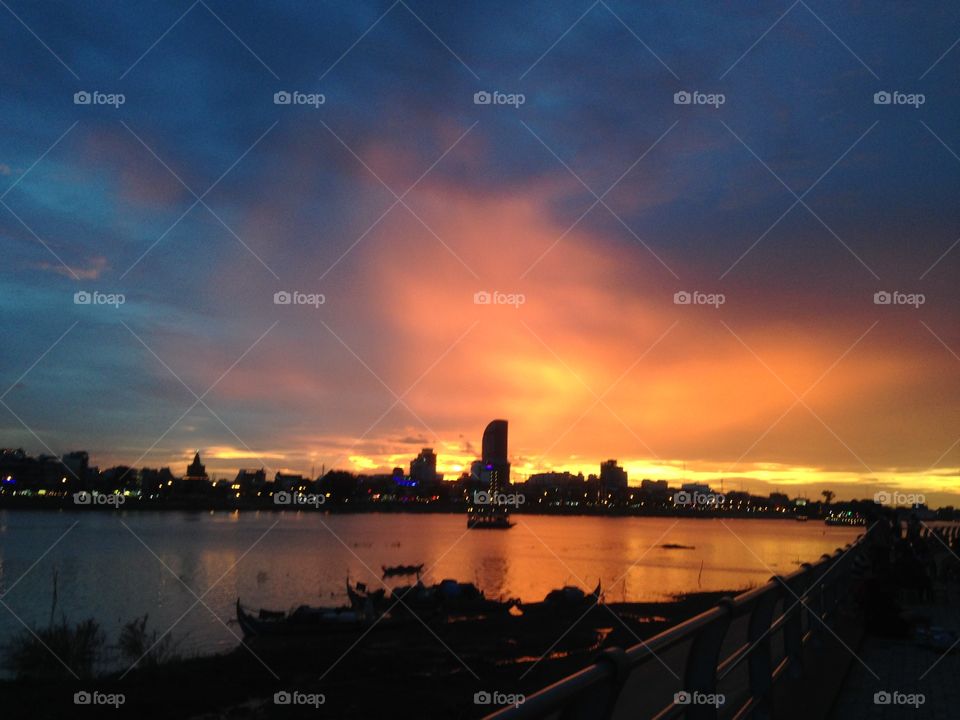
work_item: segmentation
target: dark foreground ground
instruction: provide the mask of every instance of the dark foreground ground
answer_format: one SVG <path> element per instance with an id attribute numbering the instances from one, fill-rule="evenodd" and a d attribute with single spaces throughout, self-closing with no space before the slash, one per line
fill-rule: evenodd
<path id="1" fill-rule="evenodd" d="M 476 693 L 529 694 L 589 663 L 604 647 L 632 645 L 708 608 L 728 592 L 690 594 L 668 603 L 615 603 L 594 608 L 587 613 L 536 619 L 514 616 L 442 622 L 413 620 L 401 626 L 376 628 L 364 635 L 355 631 L 311 641 L 258 642 L 224 655 L 182 660 L 153 669 L 135 670 L 121 680 L 118 676 L 60 683 L 0 682 L 0 715 L 4 718 L 126 717 L 149 718 L 375 718 L 480 718 L 498 707 L 474 702 Z M 123 705 L 76 705 L 74 692 L 101 692 L 100 701 L 122 692 Z M 291 704 L 276 704 L 275 692 L 290 692 Z"/>

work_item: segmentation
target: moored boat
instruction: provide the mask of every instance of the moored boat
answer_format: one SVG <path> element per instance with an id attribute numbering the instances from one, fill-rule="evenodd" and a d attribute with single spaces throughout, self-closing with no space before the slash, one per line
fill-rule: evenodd
<path id="1" fill-rule="evenodd" d="M 462 583 L 452 579 L 445 579 L 431 587 L 419 582 L 415 585 L 397 588 L 393 590 L 391 597 L 397 603 L 397 607 L 422 617 L 441 616 L 474 616 L 507 613 L 518 601 L 511 599 L 504 601 L 487 598 L 484 593 L 471 583 Z"/>
<path id="2" fill-rule="evenodd" d="M 238 598 L 236 604 L 237 620 L 245 637 L 280 636 L 301 636 L 353 630 L 363 627 L 366 623 L 366 615 L 349 607 L 314 607 L 302 605 L 290 612 L 276 611 L 261 609 L 256 615 L 246 611 Z"/>
<path id="3" fill-rule="evenodd" d="M 519 603 L 519 607 L 525 616 L 552 616 L 585 613 L 602 602 L 601 582 L 599 581 L 593 592 L 588 594 L 578 587 L 574 586 L 567 586 L 550 591 L 546 596 L 543 601 L 530 603 Z"/>
<path id="4" fill-rule="evenodd" d="M 351 607 L 356 611 L 363 614 L 368 619 L 374 619 L 378 618 L 390 609 L 391 603 L 386 593 L 386 587 L 370 591 L 364 582 L 358 582 L 352 587 L 348 579 L 346 586 L 347 593 L 351 603 Z"/>

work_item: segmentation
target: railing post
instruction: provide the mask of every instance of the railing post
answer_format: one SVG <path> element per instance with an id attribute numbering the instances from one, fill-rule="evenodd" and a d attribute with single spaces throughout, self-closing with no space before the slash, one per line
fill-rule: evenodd
<path id="1" fill-rule="evenodd" d="M 837 591 L 839 577 L 835 577 L 833 573 L 842 571 L 842 569 L 834 571 L 834 564 L 832 563 L 826 567 L 825 573 L 831 573 L 830 577 L 821 581 L 820 586 L 821 606 L 822 621 L 828 628 L 832 629 L 835 625 L 837 607 L 840 601 L 840 597 Z M 821 559 L 825 561 L 829 559 L 830 555 L 823 555 Z"/>
<path id="2" fill-rule="evenodd" d="M 597 659 L 597 663 L 610 665 L 613 671 L 610 679 L 603 682 L 583 693 L 564 708 L 560 716 L 564 720 L 598 720 L 612 717 L 620 692 L 631 670 L 625 651 L 621 648 L 616 647 L 604 650 Z"/>
<path id="3" fill-rule="evenodd" d="M 807 570 L 805 574 L 808 579 L 806 587 L 811 588 L 809 597 L 806 604 L 807 606 L 808 620 L 807 624 L 810 635 L 810 645 L 814 648 L 822 647 L 822 637 L 823 632 L 822 619 L 824 608 L 823 588 L 818 582 L 823 573 L 831 567 L 834 563 L 820 563 L 816 567 L 809 563 L 805 563 L 801 566 Z"/>
<path id="4" fill-rule="evenodd" d="M 753 716 L 759 720 L 765 720 L 771 717 L 773 712 L 771 694 L 773 666 L 771 656 L 771 641 L 769 630 L 772 623 L 774 610 L 781 593 L 772 588 L 758 598 L 749 619 L 748 632 L 748 642 L 753 647 L 748 658 L 748 670 L 751 696 L 757 703 Z"/>
<path id="5" fill-rule="evenodd" d="M 700 694 L 708 695 L 717 693 L 717 670 L 721 647 L 732 619 L 733 599 L 724 597 L 718 603 L 718 607 L 725 611 L 722 615 L 699 631 L 693 640 L 687 658 L 684 681 L 684 690 L 691 695 Z M 715 720 L 718 716 L 718 708 L 713 705 L 701 703 L 686 705 L 684 715 L 687 720 Z"/>
<path id="6" fill-rule="evenodd" d="M 786 616 L 783 628 L 784 652 L 789 661 L 789 675 L 794 678 L 799 678 L 802 673 L 802 613 L 804 608 L 800 601 L 803 596 L 807 584 L 805 575 L 800 575 L 790 584 L 781 576 L 777 576 L 777 579 L 785 589 L 784 608 Z"/>

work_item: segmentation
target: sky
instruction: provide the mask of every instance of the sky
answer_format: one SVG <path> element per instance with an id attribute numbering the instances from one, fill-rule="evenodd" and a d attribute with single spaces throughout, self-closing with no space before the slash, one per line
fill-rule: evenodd
<path id="1" fill-rule="evenodd" d="M 421 447 L 433 447 L 448 479 L 477 457 L 483 427 L 493 418 L 508 418 L 514 477 L 551 469 L 596 472 L 601 460 L 617 457 L 636 485 L 642 477 L 702 480 L 760 492 L 867 497 L 884 488 L 924 494 L 933 505 L 960 501 L 960 203 L 960 6 L 893 2 L 661 3 L 593 2 L 303 2 L 37 3 L 9 0 L 0 11 L 0 445 L 44 454 L 86 449 L 96 464 L 183 468 L 198 448 L 212 473 L 227 477 L 243 466 L 310 473 L 333 467 L 373 473 L 408 464 Z"/>

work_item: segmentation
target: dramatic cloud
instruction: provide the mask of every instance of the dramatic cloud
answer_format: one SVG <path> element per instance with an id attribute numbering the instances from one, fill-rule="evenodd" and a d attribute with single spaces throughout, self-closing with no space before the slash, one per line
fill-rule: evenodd
<path id="1" fill-rule="evenodd" d="M 390 3 L 213 7 L 232 32 L 199 5 L 163 36 L 184 9 L 15 8 L 50 50 L 16 22 L 0 29 L 1 80 L 12 97 L 0 146 L 3 203 L 0 325 L 8 338 L 0 365 L 11 413 L 0 414 L 1 443 L 48 453 L 86 447 L 97 462 L 184 466 L 199 447 L 213 473 L 254 466 L 308 472 L 332 466 L 383 472 L 407 464 L 420 447 L 433 447 L 448 478 L 470 464 L 487 420 L 509 418 L 514 467 L 519 476 L 555 466 L 594 472 L 600 460 L 615 456 L 638 479 L 693 477 L 751 486 L 790 485 L 816 496 L 827 485 L 850 497 L 888 487 L 918 487 L 943 498 L 956 491 L 960 454 L 960 325 L 958 315 L 960 149 L 960 93 L 954 83 L 960 52 L 947 53 L 960 11 L 888 7 L 882 14 L 857 7 L 816 8 L 837 37 L 800 5 L 754 46 L 782 10 L 598 5 L 573 27 L 584 8 L 568 3 L 458 5 L 421 1 L 396 6 L 364 36 Z M 874 104 L 874 92 L 924 93 L 923 106 Z M 123 105 L 73 104 L 77 91 L 124 93 Z M 274 104 L 278 91 L 324 94 L 323 104 Z M 675 104 L 677 92 L 724 94 L 723 105 Z M 474 104 L 477 92 L 524 94 L 524 104 Z M 124 304 L 77 304 L 74 293 L 123 294 Z"/>

